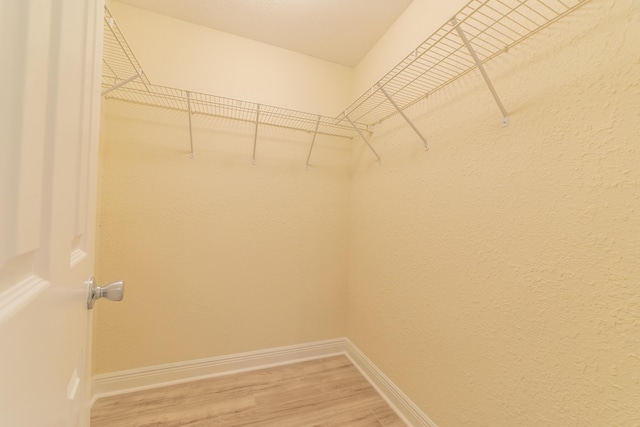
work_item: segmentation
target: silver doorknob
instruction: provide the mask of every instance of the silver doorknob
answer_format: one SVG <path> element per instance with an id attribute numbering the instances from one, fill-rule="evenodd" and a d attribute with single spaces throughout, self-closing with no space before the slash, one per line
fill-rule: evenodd
<path id="1" fill-rule="evenodd" d="M 87 301 L 87 308 L 92 310 L 95 301 L 103 297 L 112 301 L 122 301 L 124 294 L 124 281 L 119 281 L 113 282 L 103 287 L 97 286 L 93 277 L 88 281 L 89 287 L 89 293 Z"/>

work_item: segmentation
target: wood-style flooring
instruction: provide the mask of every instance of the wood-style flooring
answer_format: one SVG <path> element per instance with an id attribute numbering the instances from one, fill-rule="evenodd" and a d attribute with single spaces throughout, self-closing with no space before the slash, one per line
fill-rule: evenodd
<path id="1" fill-rule="evenodd" d="M 178 426 L 201 427 L 262 426 L 294 427 L 315 426 L 353 426 L 357 427 L 406 426 L 401 420 L 345 356 L 337 356 L 328 358 L 219 377 L 99 399 L 92 408 L 91 427 L 161 427 Z"/>

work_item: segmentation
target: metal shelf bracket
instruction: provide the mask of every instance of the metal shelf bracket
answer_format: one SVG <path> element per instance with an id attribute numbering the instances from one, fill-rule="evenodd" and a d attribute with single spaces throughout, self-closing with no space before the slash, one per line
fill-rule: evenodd
<path id="1" fill-rule="evenodd" d="M 186 95 L 188 111 L 189 126 L 190 146 L 190 158 L 194 160 L 194 148 L 193 141 L 192 122 L 192 118 L 191 97 L 191 93 L 188 91 L 186 91 Z"/>
<path id="2" fill-rule="evenodd" d="M 101 92 L 101 96 L 104 96 L 113 91 L 141 77 L 143 73 L 141 68 L 139 69 L 138 69 L 137 73 L 130 77 L 117 83 L 109 88 L 106 89 Z"/>
<path id="3" fill-rule="evenodd" d="M 256 118 L 255 122 L 254 141 L 253 150 L 252 161 L 252 165 L 256 165 L 256 149 L 257 145 L 258 129 L 260 113 L 260 105 L 258 104 L 256 108 Z"/>
<path id="4" fill-rule="evenodd" d="M 316 124 L 311 144 L 306 162 L 306 164 L 305 169 L 308 170 L 309 168 L 309 163 L 311 155 L 313 149 L 317 134 L 320 122 L 321 117 L 319 114 Z"/>
<path id="5" fill-rule="evenodd" d="M 399 112 L 428 148 L 427 140 L 403 112 L 419 102 L 477 67 L 502 113 L 502 126 L 509 125 L 509 117 L 485 69 L 484 64 L 590 1 L 588 0 L 470 0 L 464 7 L 380 79 L 377 84 L 369 88 L 342 113 L 335 117 L 328 117 L 274 106 L 218 96 L 151 84 L 114 18 L 106 5 L 104 19 L 103 68 L 102 95 L 109 99 L 145 106 L 189 113 L 191 158 L 194 157 L 192 119 L 197 116 L 236 120 L 255 127 L 252 161 L 255 165 L 258 128 L 274 127 L 314 133 L 306 164 L 307 169 L 318 134 L 351 139 L 358 134 L 381 163 L 380 158 L 369 141 L 376 126 Z"/>
<path id="6" fill-rule="evenodd" d="M 361 131 L 349 117 L 346 111 L 343 113 L 344 117 L 348 120 L 352 127 L 356 130 L 359 135 L 367 145 L 376 157 L 378 161 L 379 165 L 381 165 L 381 159 L 366 137 L 365 137 Z"/>
<path id="7" fill-rule="evenodd" d="M 386 91 L 382 85 L 378 85 L 380 90 L 394 107 L 397 111 L 405 120 L 420 138 L 424 144 L 425 151 L 428 151 L 429 147 L 428 143 L 426 139 L 413 123 L 406 115 L 393 99 Z"/>
<path id="8" fill-rule="evenodd" d="M 497 93 L 480 59 L 470 43 L 466 35 L 459 24 L 458 19 L 454 18 L 449 22 L 451 22 L 463 43 L 469 52 L 489 89 L 503 116 L 502 122 L 502 126 L 505 127 L 509 124 L 508 114 Z"/>

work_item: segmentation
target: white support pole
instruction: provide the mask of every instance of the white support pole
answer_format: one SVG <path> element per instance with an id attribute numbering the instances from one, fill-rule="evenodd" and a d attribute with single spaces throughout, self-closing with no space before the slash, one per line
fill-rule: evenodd
<path id="1" fill-rule="evenodd" d="M 309 162 L 316 138 L 318 130 L 321 117 L 319 114 L 316 124 L 313 136 L 312 141 L 308 155 L 305 168 L 306 169 L 308 170 L 309 166 Z"/>
<path id="2" fill-rule="evenodd" d="M 381 164 L 381 159 L 366 137 L 365 137 L 361 131 L 349 117 L 346 111 L 345 110 L 344 115 L 344 116 L 349 122 L 363 140 L 365 142 L 376 157 L 378 161 L 379 164 Z"/>
<path id="3" fill-rule="evenodd" d="M 423 141 L 425 150 L 426 152 L 429 148 L 428 143 L 426 139 L 422 134 L 412 122 L 405 114 L 383 87 L 382 85 L 378 85 L 380 90 L 386 97 L 389 101 L 395 108 L 397 111 L 405 120 L 420 138 Z"/>
<path id="4" fill-rule="evenodd" d="M 461 28 L 456 17 L 450 21 L 455 28 L 458 34 L 461 39 L 475 62 L 495 100 L 503 116 L 502 125 L 505 128 L 509 123 L 508 114 L 497 93 L 480 59 L 470 43 L 466 35 Z"/>
<path id="5" fill-rule="evenodd" d="M 193 132 L 192 134 L 192 120 L 191 99 L 190 92 L 186 91 L 187 104 L 188 108 L 189 129 L 190 143 L 190 158 L 193 159 L 194 157 Z"/>
<path id="6" fill-rule="evenodd" d="M 256 161 L 256 151 L 257 143 L 258 129 L 260 110 L 260 106 L 258 103 L 256 110 L 255 130 L 254 135 L 254 144 L 253 149 L 252 164 L 255 165 Z"/>

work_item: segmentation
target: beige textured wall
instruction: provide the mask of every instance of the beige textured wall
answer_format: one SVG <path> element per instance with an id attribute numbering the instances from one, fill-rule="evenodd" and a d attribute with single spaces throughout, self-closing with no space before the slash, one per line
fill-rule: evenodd
<path id="1" fill-rule="evenodd" d="M 120 27 L 152 83 L 189 90 L 331 116 L 341 113 L 351 100 L 354 69 L 287 50 L 154 13 L 113 1 L 109 5 Z"/>
<path id="2" fill-rule="evenodd" d="M 640 167 L 640 2 L 629 0 L 592 0 L 577 12 L 491 62 L 487 69 L 512 116 L 509 128 L 499 127 L 500 115 L 480 77 L 473 72 L 408 113 L 431 142 L 431 150 L 425 154 L 416 135 L 397 117 L 377 127 L 372 142 L 382 158 L 381 168 L 366 147 L 358 143 L 353 156 L 350 271 L 349 275 L 347 336 L 440 426 L 640 426 Z"/>
<path id="3" fill-rule="evenodd" d="M 185 114 L 141 109 L 129 104 L 107 101 L 100 157 L 98 232 L 96 276 L 100 284 L 123 278 L 126 284 L 125 300 L 117 304 L 101 301 L 95 308 L 94 374 L 341 337 L 345 334 L 349 160 L 352 141 L 332 137 L 318 136 L 308 172 L 304 167 L 311 136 L 305 133 L 263 128 L 259 132 L 256 166 L 252 166 L 253 126 L 236 122 L 203 122 L 197 117 L 194 135 L 196 158 L 190 161 L 187 119 Z"/>
<path id="4" fill-rule="evenodd" d="M 272 130 L 261 131 L 257 166 L 251 166 L 252 127 L 234 123 L 196 123 L 196 160 L 188 160 L 188 136 L 185 116 L 147 111 L 116 103 L 108 104 L 101 154 L 97 276 L 101 283 L 123 277 L 127 282 L 126 300 L 120 304 L 98 303 L 95 315 L 95 373 L 99 373 L 337 337 L 347 335 L 441 427 L 471 425 L 503 426 L 640 425 L 640 304 L 638 293 L 640 262 L 640 183 L 638 137 L 640 130 L 640 5 L 637 0 L 592 0 L 579 11 L 491 62 L 487 67 L 511 116 L 511 126 L 500 129 L 500 115 L 479 75 L 471 73 L 408 112 L 432 143 L 428 154 L 402 120 L 396 117 L 377 127 L 372 141 L 384 161 L 379 167 L 365 145 L 327 138 L 320 138 L 310 172 L 303 169 L 309 136 Z M 416 35 L 397 28 L 355 71 L 357 89 L 377 79 L 395 44 L 403 56 L 412 46 L 401 45 Z M 296 93 L 281 93 L 295 105 Z M 204 76 L 187 75 L 192 83 Z"/>

